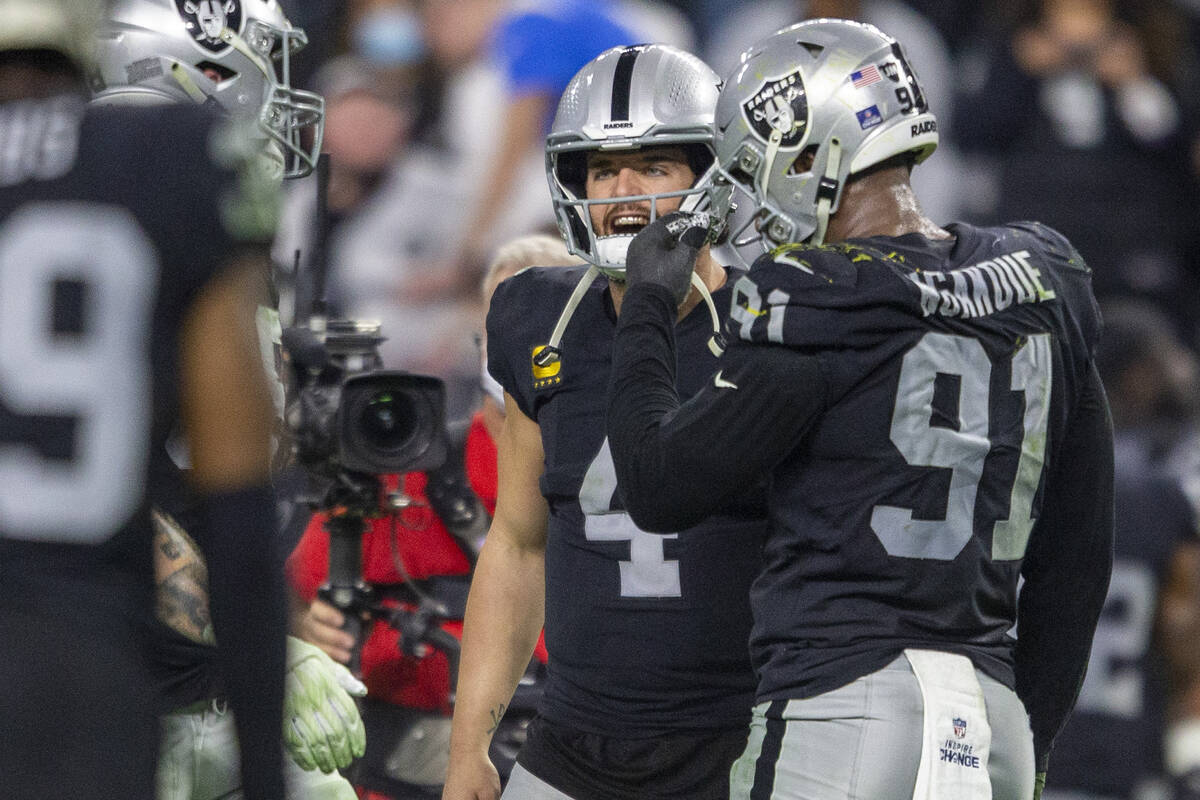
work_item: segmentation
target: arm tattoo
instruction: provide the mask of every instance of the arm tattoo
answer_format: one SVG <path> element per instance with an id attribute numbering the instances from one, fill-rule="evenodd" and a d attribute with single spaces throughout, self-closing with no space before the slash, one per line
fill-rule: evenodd
<path id="1" fill-rule="evenodd" d="M 492 725 L 486 732 L 490 735 L 496 731 L 503 716 L 506 709 L 506 704 L 502 703 L 498 705 L 498 707 L 490 710 L 490 714 L 492 719 Z"/>
<path id="2" fill-rule="evenodd" d="M 180 634 L 197 642 L 208 644 L 214 643 L 209 612 L 207 568 L 196 544 L 173 518 L 155 509 L 152 513 L 155 533 L 155 566 L 157 590 L 157 615 L 162 622 Z"/>

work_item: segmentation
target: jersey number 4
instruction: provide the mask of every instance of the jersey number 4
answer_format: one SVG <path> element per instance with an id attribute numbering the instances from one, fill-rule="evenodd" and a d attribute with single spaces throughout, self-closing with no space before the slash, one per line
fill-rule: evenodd
<path id="1" fill-rule="evenodd" d="M 630 559 L 619 561 L 620 593 L 622 597 L 651 598 L 681 597 L 679 561 L 665 558 L 664 544 L 666 540 L 678 538 L 678 534 L 658 534 L 645 532 L 636 526 L 628 514 L 611 508 L 617 485 L 616 475 L 608 440 L 605 438 L 599 451 L 586 472 L 579 496 L 580 503 L 584 516 L 585 536 L 589 541 L 629 542 Z"/>
<path id="2" fill-rule="evenodd" d="M 993 447 L 988 434 L 993 412 L 989 399 L 992 363 L 978 339 L 941 333 L 927 333 L 903 358 L 890 432 L 891 441 L 910 465 L 951 469 L 945 518 L 938 520 L 914 520 L 912 509 L 886 505 L 874 506 L 870 525 L 889 554 L 894 556 L 952 561 L 974 535 L 975 506 L 986 459 Z M 1011 488 L 1008 519 L 994 521 L 992 529 L 992 560 L 1022 559 L 1034 521 L 1033 505 L 1044 464 L 1052 369 L 1050 334 L 1035 334 L 1013 353 L 1010 390 L 1024 394 L 1023 426 L 1018 464 Z M 932 425 L 935 387 L 939 374 L 958 379 L 958 419 L 950 426 Z"/>
<path id="3" fill-rule="evenodd" d="M 0 226 L 0 531 L 17 538 L 79 544 L 97 543 L 111 536 L 141 502 L 147 448 L 150 387 L 147 334 L 158 269 L 153 248 L 135 219 L 118 208 L 79 203 L 26 205 Z"/>

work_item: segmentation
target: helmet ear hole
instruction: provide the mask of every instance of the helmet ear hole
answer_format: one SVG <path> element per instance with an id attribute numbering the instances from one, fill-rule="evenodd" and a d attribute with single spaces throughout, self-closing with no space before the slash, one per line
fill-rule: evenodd
<path id="1" fill-rule="evenodd" d="M 706 173 L 712 165 L 715 159 L 715 154 L 710 146 L 700 143 L 692 143 L 682 146 L 687 164 L 697 179 Z"/>
<path id="2" fill-rule="evenodd" d="M 234 70 L 224 65 L 211 61 L 206 61 L 196 62 L 195 67 L 218 83 L 227 80 L 236 76 L 237 74 Z"/>
<path id="3" fill-rule="evenodd" d="M 562 152 L 557 157 L 556 173 L 561 184 L 577 198 L 586 197 L 587 155 L 585 151 Z"/>
<path id="4" fill-rule="evenodd" d="M 800 175 L 811 171 L 819 146 L 816 144 L 810 144 L 802 150 L 789 168 L 788 173 L 794 175 Z"/>

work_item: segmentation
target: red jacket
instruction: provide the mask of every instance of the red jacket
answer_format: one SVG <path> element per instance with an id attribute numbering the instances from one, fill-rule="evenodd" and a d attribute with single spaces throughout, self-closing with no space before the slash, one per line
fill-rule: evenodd
<path id="1" fill-rule="evenodd" d="M 399 584 L 405 580 L 395 566 L 391 536 L 396 533 L 395 549 L 407 575 L 415 580 L 438 576 L 467 575 L 471 567 L 459 545 L 427 504 L 425 473 L 415 472 L 403 475 L 404 491 L 415 503 L 398 514 L 368 520 L 368 528 L 363 537 L 362 570 L 365 582 L 375 585 Z M 382 621 L 374 620 L 361 652 L 362 677 L 372 697 L 411 708 L 449 712 L 449 672 L 445 655 L 433 649 L 424 659 L 405 656 L 399 650 L 399 633 Z M 315 513 L 287 563 L 287 574 L 294 590 L 306 602 L 312 602 L 328 574 L 329 536 L 323 526 L 328 516 Z M 483 424 L 481 415 L 475 414 L 470 427 L 464 453 L 467 479 L 489 513 L 494 515 L 497 487 L 496 449 Z M 455 620 L 444 622 L 443 629 L 461 639 L 462 622 Z M 387 476 L 384 490 L 396 488 L 400 476 Z M 538 657 L 545 662 L 545 648 L 539 640 Z"/>

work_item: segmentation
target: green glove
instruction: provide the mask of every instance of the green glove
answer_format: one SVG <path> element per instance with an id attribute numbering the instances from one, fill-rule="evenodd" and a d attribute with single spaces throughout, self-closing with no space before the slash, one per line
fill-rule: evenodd
<path id="1" fill-rule="evenodd" d="M 1045 787 L 1046 777 L 1047 773 L 1043 771 L 1035 773 L 1035 779 L 1033 796 L 1033 800 L 1040 800 L 1043 791 Z"/>
<path id="2" fill-rule="evenodd" d="M 344 667 L 318 648 L 289 635 L 284 704 L 284 740 L 290 755 L 303 770 L 319 769 L 326 774 L 347 766 L 365 752 L 365 730 L 357 707 L 352 696 L 366 696 L 367 688 Z"/>

